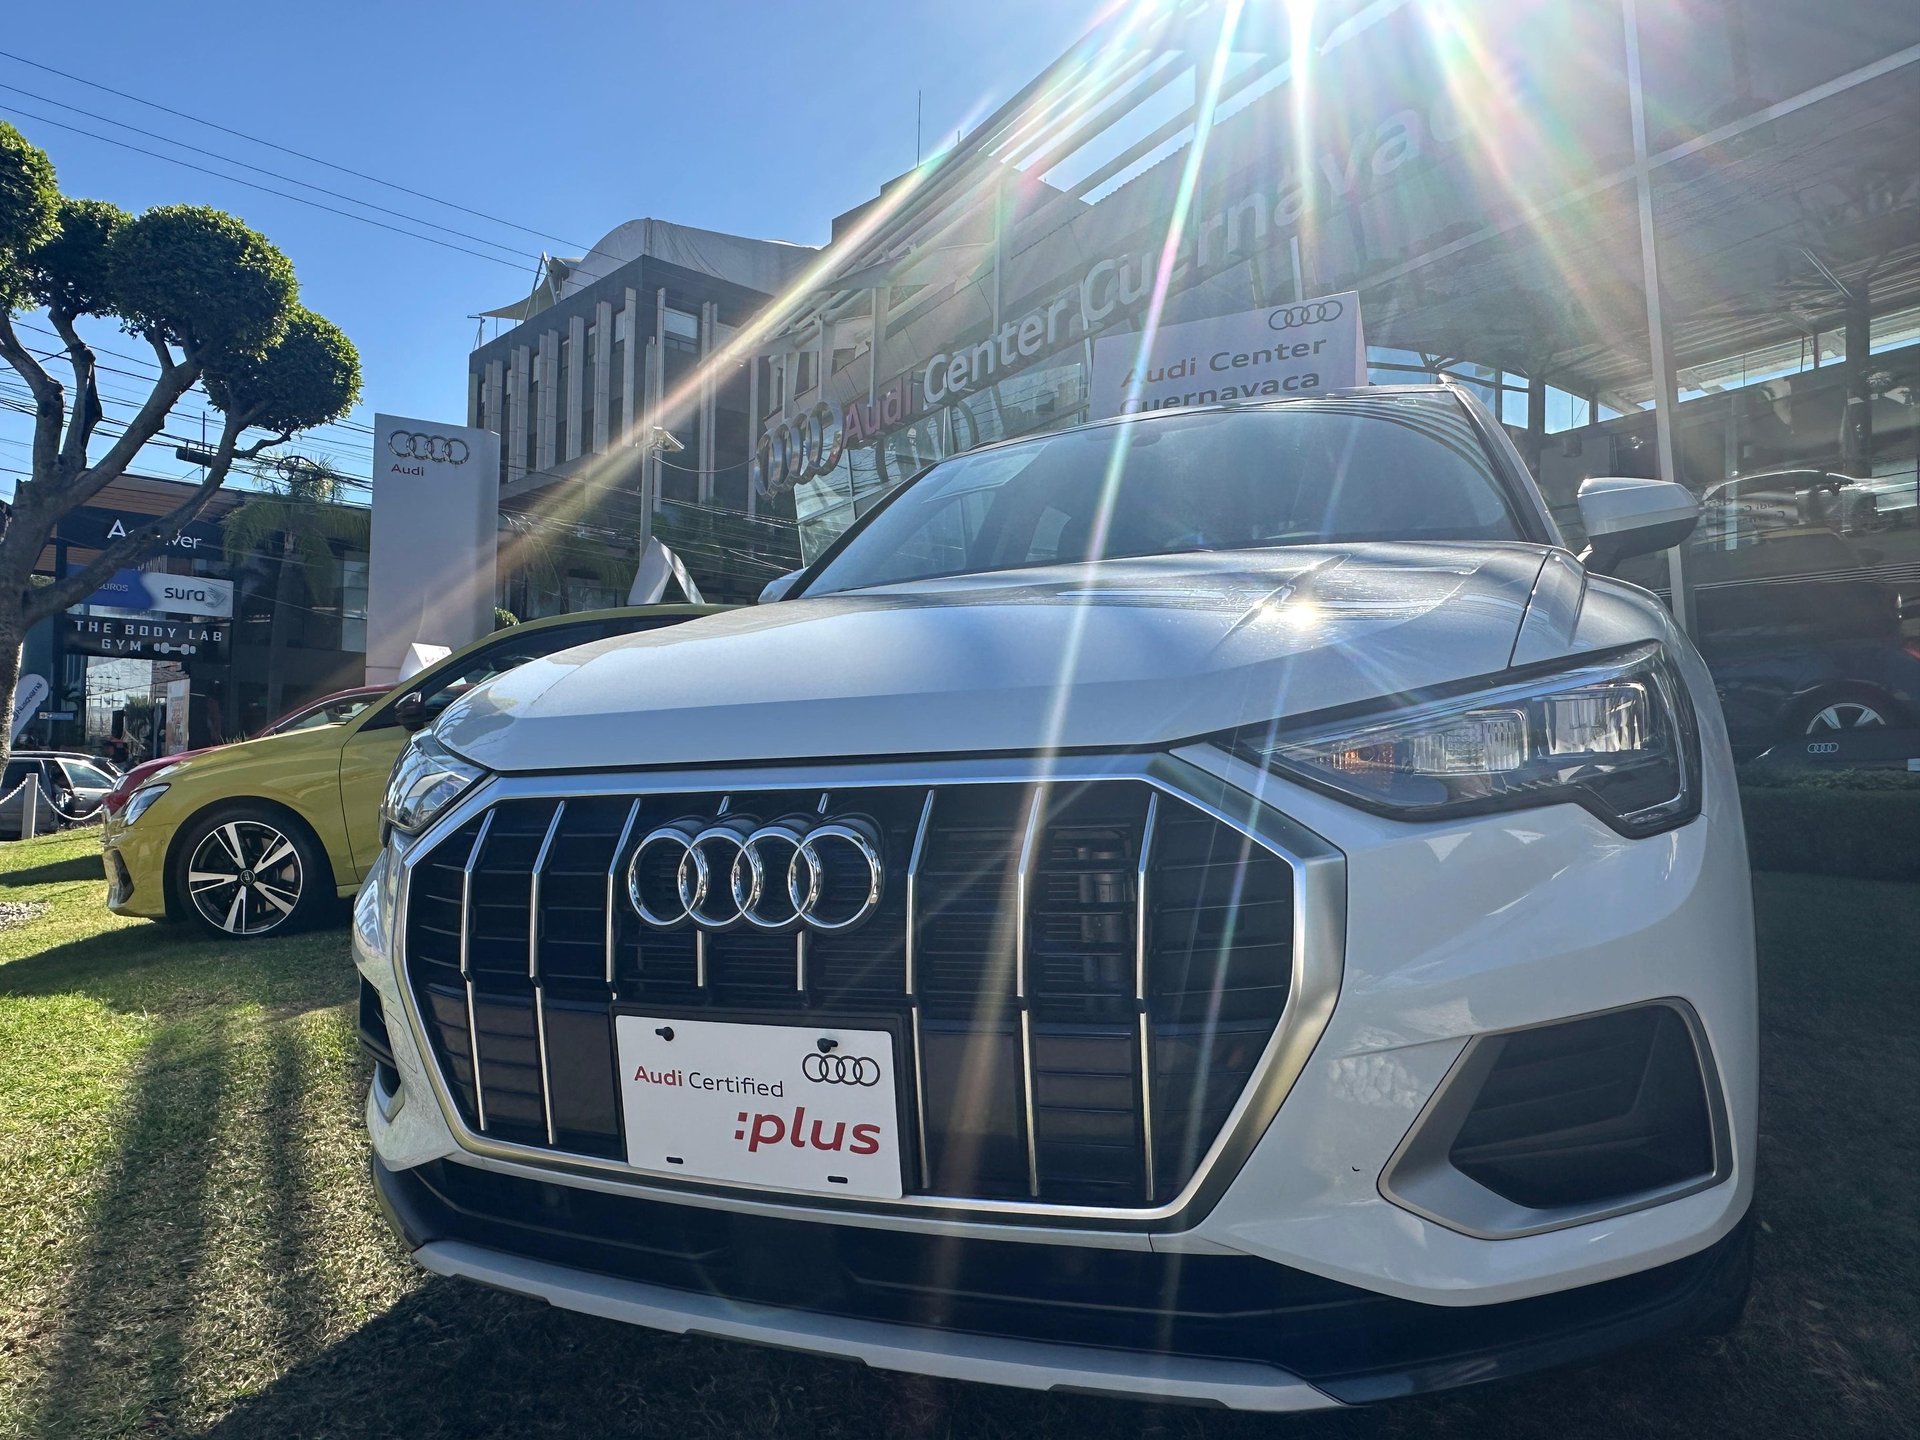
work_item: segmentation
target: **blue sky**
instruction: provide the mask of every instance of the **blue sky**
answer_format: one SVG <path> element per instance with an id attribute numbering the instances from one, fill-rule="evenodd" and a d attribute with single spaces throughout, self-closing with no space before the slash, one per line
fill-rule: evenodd
<path id="1" fill-rule="evenodd" d="M 298 268 L 304 302 L 339 323 L 359 346 L 366 375 L 362 423 L 374 408 L 434 418 L 463 419 L 466 356 L 477 330 L 469 315 L 525 293 L 540 249 L 576 254 L 620 222 L 643 215 L 762 237 L 823 244 L 831 220 L 914 162 L 915 93 L 922 91 L 928 150 L 1023 85 L 1086 28 L 1101 0 L 837 0 L 832 6 L 763 0 L 704 0 L 691 4 L 330 0 L 326 5 L 207 0 L 188 8 L 113 0 L 84 7 L 13 7 L 0 50 L 537 230 L 540 236 L 421 200 L 0 57 L 0 113 L 52 156 L 66 194 L 107 199 L 131 210 L 179 200 L 236 212 L 286 251 Z M 496 261 L 429 244 L 56 127 L 54 120 L 347 210 L 357 206 L 117 127 L 115 120 L 411 216 L 359 211 L 384 223 L 418 229 L 427 221 L 508 247 L 432 231 L 443 242 L 499 257 Z M 0 496 L 26 466 L 27 419 L 0 408 Z M 302 447 L 367 474 L 364 434 L 317 432 Z M 145 345 L 102 327 L 95 341 L 137 358 Z M 148 450 L 150 474 L 186 472 L 167 450 Z M 144 394 L 133 374 L 107 374 L 108 395 Z M 198 433 L 189 406 L 172 428 Z M 10 371 L 0 371 L 0 395 L 18 391 Z M 138 362 L 104 355 L 103 363 L 134 372 Z"/>

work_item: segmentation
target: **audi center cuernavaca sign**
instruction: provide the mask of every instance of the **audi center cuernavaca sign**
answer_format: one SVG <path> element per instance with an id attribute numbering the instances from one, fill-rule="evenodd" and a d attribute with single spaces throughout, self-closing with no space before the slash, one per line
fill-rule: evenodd
<path id="1" fill-rule="evenodd" d="M 1128 288 L 1128 268 L 1112 258 L 1093 265 L 1075 288 L 1003 325 L 983 342 L 934 355 L 914 372 L 901 374 L 866 401 L 818 402 L 808 409 L 770 421 L 750 463 L 750 479 L 768 496 L 831 472 L 847 451 L 873 445 L 925 413 L 1051 355 L 1090 332 L 1095 335 L 1089 419 L 1150 409 L 1302 395 L 1368 383 L 1358 294 L 1333 295 L 1222 317 L 1160 327 L 1143 357 L 1139 333 L 1097 334 L 1139 296 Z"/>
<path id="2" fill-rule="evenodd" d="M 1103 418 L 1167 408 L 1283 398 L 1367 384 L 1366 365 L 1358 294 L 1345 293 L 1267 309 L 1161 327 L 1150 336 L 1139 333 L 1105 335 L 1095 341 L 1089 397 L 1089 418 Z"/>
<path id="3" fill-rule="evenodd" d="M 85 600 L 85 604 L 158 614 L 195 616 L 228 619 L 233 615 L 233 581 L 135 570 L 120 570 Z"/>
<path id="4" fill-rule="evenodd" d="M 375 427 L 367 641 L 367 681 L 372 684 L 397 683 L 410 646 L 419 643 L 457 649 L 493 629 L 499 486 L 499 436 L 481 429 L 377 413 Z"/>

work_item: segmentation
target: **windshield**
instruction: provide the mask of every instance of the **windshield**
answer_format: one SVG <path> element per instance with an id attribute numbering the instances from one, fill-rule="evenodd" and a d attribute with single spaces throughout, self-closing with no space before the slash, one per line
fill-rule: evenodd
<path id="1" fill-rule="evenodd" d="M 326 701 L 278 722 L 265 733 L 275 735 L 345 723 L 353 718 L 386 692 L 371 695 L 359 695 Z"/>
<path id="2" fill-rule="evenodd" d="M 1181 552 L 1372 540 L 1510 540 L 1524 538 L 1510 500 L 1466 412 L 1453 396 L 1437 392 L 1297 401 L 1259 409 L 1172 414 L 1074 430 L 954 458 L 932 468 L 854 530 L 805 588 L 811 595 L 967 573 Z"/>

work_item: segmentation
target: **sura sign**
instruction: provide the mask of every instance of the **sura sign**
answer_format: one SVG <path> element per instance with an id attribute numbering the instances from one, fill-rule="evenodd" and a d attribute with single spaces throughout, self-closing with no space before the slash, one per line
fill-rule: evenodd
<path id="1" fill-rule="evenodd" d="M 135 570 L 119 570 L 83 603 L 158 614 L 230 618 L 233 613 L 233 581 Z"/>

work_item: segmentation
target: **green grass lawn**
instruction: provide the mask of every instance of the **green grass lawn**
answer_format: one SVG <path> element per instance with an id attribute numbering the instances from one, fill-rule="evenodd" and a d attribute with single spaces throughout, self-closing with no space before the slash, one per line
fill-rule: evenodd
<path id="1" fill-rule="evenodd" d="M 116 921 L 104 913 L 96 837 L 83 834 L 0 845 L 0 916 L 26 901 L 46 908 L 0 928 L 0 1436 L 669 1436 L 924 1437 L 1302 1436 L 1613 1437 L 1907 1436 L 1920 1431 L 1915 1345 L 1920 1269 L 1916 974 L 1920 964 L 1920 886 L 1775 875 L 1760 876 L 1765 1084 L 1757 1282 L 1746 1325 L 1728 1339 L 1672 1341 L 1576 1370 L 1379 1410 L 1284 1420 L 972 1387 L 886 1375 L 843 1363 L 628 1329 L 415 1273 L 380 1221 L 368 1189 L 360 1117 L 365 1072 L 352 1040 L 353 977 L 342 930 L 246 946 L 214 945 L 183 929 Z"/>

